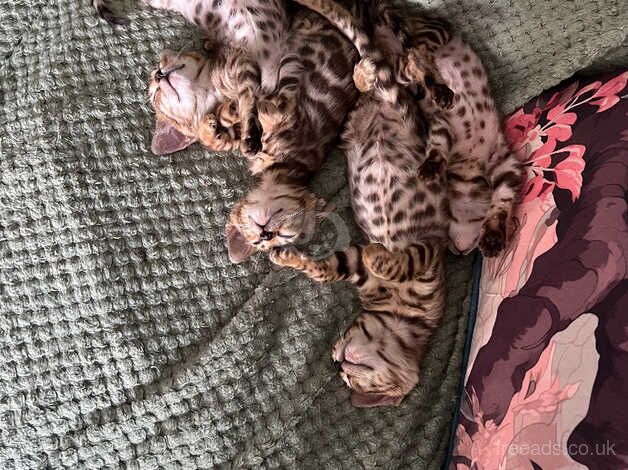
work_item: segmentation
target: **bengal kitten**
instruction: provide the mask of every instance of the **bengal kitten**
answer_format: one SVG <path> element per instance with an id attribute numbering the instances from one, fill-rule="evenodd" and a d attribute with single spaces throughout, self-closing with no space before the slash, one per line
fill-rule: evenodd
<path id="1" fill-rule="evenodd" d="M 358 57 L 350 42 L 316 13 L 302 9 L 295 14 L 286 48 L 286 52 L 281 61 L 277 91 L 258 100 L 258 114 L 263 130 L 262 148 L 252 165 L 252 170 L 259 175 L 255 187 L 233 207 L 226 228 L 226 236 L 230 259 L 234 262 L 240 262 L 259 250 L 267 251 L 274 247 L 294 243 L 313 231 L 318 219 L 328 212 L 326 203 L 308 190 L 307 184 L 312 175 L 319 170 L 334 142 L 340 133 L 347 114 L 353 106 L 358 95 L 350 75 Z"/>
<path id="2" fill-rule="evenodd" d="M 505 248 L 514 227 L 513 215 L 518 198 L 523 172 L 522 165 L 509 147 L 502 130 L 499 116 L 489 90 L 487 77 L 481 61 L 471 48 L 459 38 L 453 38 L 447 45 L 434 51 L 434 60 L 440 74 L 455 93 L 454 106 L 442 114 L 449 131 L 439 136 L 440 154 L 447 157 L 443 164 L 447 169 L 448 192 L 451 222 L 449 230 L 450 248 L 454 253 L 466 254 L 478 246 L 485 257 L 497 256 Z"/>
<path id="3" fill-rule="evenodd" d="M 192 68 L 202 76 L 183 72 L 182 87 L 201 83 L 213 85 L 207 91 L 207 101 L 181 103 L 181 113 L 160 112 L 156 128 L 157 138 L 153 140 L 152 151 L 160 155 L 180 150 L 200 138 L 200 128 L 205 125 L 213 132 L 211 119 L 205 124 L 197 115 L 201 112 L 208 112 L 218 99 L 236 100 L 241 126 L 238 133 L 241 137 L 240 150 L 246 155 L 254 155 L 260 148 L 261 129 L 256 114 L 257 108 L 256 97 L 264 90 L 268 92 L 276 88 L 278 69 L 289 24 L 284 0 L 143 0 L 144 3 L 155 8 L 166 9 L 180 13 L 189 21 L 200 27 L 207 37 L 207 47 L 213 50 L 207 59 L 196 56 L 182 58 L 172 53 L 164 54 L 159 69 L 153 76 L 155 80 L 166 83 L 174 95 L 180 94 L 170 79 L 172 71 L 186 66 L 195 61 L 202 62 L 202 66 Z M 100 16 L 113 23 L 124 24 L 126 19 L 115 15 L 109 7 L 106 0 L 94 0 L 93 4 Z M 224 150 L 219 141 L 217 147 L 210 147 L 209 136 L 205 136 L 206 144 L 213 150 Z M 200 110 L 195 109 L 196 104 L 200 106 Z"/>
<path id="4" fill-rule="evenodd" d="M 254 157 L 261 147 L 261 128 L 257 117 L 258 68 L 242 50 L 222 46 L 206 53 L 194 52 L 179 53 L 168 50 L 162 51 L 159 66 L 152 72 L 149 87 L 149 96 L 156 113 L 156 124 L 151 147 L 153 153 L 160 155 L 173 153 L 185 149 L 196 141 L 213 151 L 226 151 L 238 149 L 247 157 Z"/>
<path id="5" fill-rule="evenodd" d="M 358 289 L 363 311 L 332 348 L 332 358 L 340 364 L 340 375 L 351 391 L 352 404 L 361 407 L 398 405 L 418 382 L 420 361 L 429 338 L 438 325 L 445 307 L 444 261 L 449 223 L 445 171 L 433 171 L 430 160 L 441 161 L 440 146 L 432 146 L 433 134 L 443 132 L 438 123 L 428 122 L 418 107 L 415 94 L 423 97 L 426 72 L 413 55 L 405 66 L 389 66 L 385 64 L 403 64 L 409 55 L 397 37 L 405 23 L 390 22 L 392 12 L 386 4 L 372 3 L 369 12 L 373 27 L 372 43 L 367 46 L 369 57 L 358 64 L 354 77 L 364 91 L 350 115 L 341 143 L 348 160 L 348 178 L 356 220 L 371 242 L 366 246 L 353 246 L 322 260 L 313 259 L 291 248 L 274 249 L 269 256 L 274 263 L 295 268 L 320 282 L 344 280 L 353 283 Z M 444 44 L 450 39 L 445 23 L 425 19 L 422 23 L 417 19 L 413 24 L 423 33 L 433 31 L 415 45 L 422 54 L 434 46 L 433 39 Z M 397 78 L 391 81 L 393 67 L 405 74 L 401 83 L 418 82 L 414 91 L 399 85 Z M 446 98 L 453 95 L 435 90 Z"/>
<path id="6" fill-rule="evenodd" d="M 306 18 L 305 27 L 292 25 L 293 38 L 286 49 L 294 51 L 283 58 L 278 91 L 271 96 L 259 100 L 258 111 L 263 130 L 262 149 L 252 166 L 253 172 L 260 172 L 260 180 L 256 188 L 234 207 L 225 230 L 231 260 L 238 263 L 258 250 L 266 251 L 274 247 L 297 242 L 307 234 L 312 232 L 318 220 L 329 212 L 325 202 L 307 190 L 306 183 L 312 173 L 320 168 L 330 144 L 338 133 L 345 116 L 356 96 L 348 72 L 356 58 L 345 39 L 336 32 L 328 28 L 320 16 L 302 12 L 302 18 Z M 372 48 L 368 40 L 346 10 L 333 2 L 328 12 L 321 9 L 322 3 L 317 0 L 299 0 L 299 3 L 327 14 L 353 42 L 363 58 L 354 74 L 359 87 L 377 87 L 381 92 L 388 94 L 385 99 L 400 107 L 405 106 L 405 101 L 395 99 L 398 92 L 393 70 L 387 66 L 376 48 Z M 433 79 L 431 90 L 445 101 L 451 102 L 452 93 Z M 417 76 L 418 66 L 411 70 L 407 67 L 399 69 L 397 75 L 403 75 L 409 70 Z M 427 73 L 421 73 L 420 80 L 424 84 Z M 377 69 L 378 75 L 366 77 Z M 318 31 L 315 35 L 310 32 L 314 26 Z"/>

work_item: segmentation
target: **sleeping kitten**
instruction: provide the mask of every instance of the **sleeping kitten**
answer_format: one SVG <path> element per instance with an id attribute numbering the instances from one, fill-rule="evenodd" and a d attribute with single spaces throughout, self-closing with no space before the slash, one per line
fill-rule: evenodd
<path id="1" fill-rule="evenodd" d="M 439 322 L 445 306 L 444 261 L 449 226 L 445 173 L 429 164 L 442 160 L 440 141 L 433 136 L 446 131 L 436 119 L 427 123 L 409 89 L 399 86 L 386 62 L 402 64 L 408 55 L 397 37 L 397 27 L 404 29 L 404 22 L 389 5 L 371 2 L 370 19 L 373 25 L 373 44 L 367 46 L 369 57 L 359 63 L 354 74 L 360 88 L 369 92 L 360 97 L 348 120 L 341 142 L 348 159 L 348 177 L 356 220 L 371 242 L 368 246 L 354 246 L 321 260 L 313 259 L 291 248 L 274 249 L 269 256 L 274 263 L 295 268 L 321 282 L 347 280 L 357 286 L 363 310 L 353 324 L 332 347 L 332 358 L 340 364 L 340 376 L 351 390 L 351 401 L 356 406 L 398 405 L 418 382 L 420 361 L 429 338 Z M 397 72 L 416 72 L 403 78 L 403 82 L 416 81 L 418 95 L 423 96 L 422 84 L 427 72 L 421 68 L 426 59 L 412 56 L 406 65 L 397 67 Z M 425 20 L 422 25 L 434 31 L 423 40 L 416 39 L 416 46 L 422 53 L 430 48 L 433 37 L 444 43 L 450 39 L 445 24 Z M 427 29 L 417 27 L 417 31 L 426 33 Z"/>
<path id="2" fill-rule="evenodd" d="M 255 156 L 260 145 L 261 130 L 258 131 L 256 102 L 257 84 L 256 66 L 248 60 L 247 55 L 236 49 L 220 48 L 204 54 L 195 52 L 178 53 L 167 50 L 162 53 L 159 66 L 152 72 L 149 87 L 149 96 L 156 113 L 156 125 L 151 147 L 153 153 L 160 155 L 179 151 L 198 141 L 210 150 L 225 151 L 240 148 L 245 156 Z M 236 122 L 226 125 L 229 114 L 238 116 Z"/>
<path id="3" fill-rule="evenodd" d="M 499 116 L 488 88 L 488 82 L 482 63 L 472 49 L 459 38 L 454 38 L 445 46 L 434 51 L 434 59 L 441 76 L 456 95 L 453 108 L 445 112 L 443 118 L 448 123 L 449 135 L 443 134 L 441 144 L 447 150 L 440 153 L 446 157 L 449 202 L 451 217 L 449 233 L 451 251 L 466 254 L 478 246 L 485 257 L 496 256 L 504 249 L 513 229 L 513 216 L 522 179 L 522 166 L 508 145 L 502 130 Z"/>
<path id="4" fill-rule="evenodd" d="M 279 62 L 288 27 L 288 19 L 283 0 L 143 0 L 145 4 L 158 8 L 171 10 L 180 13 L 189 21 L 197 25 L 207 35 L 208 45 L 215 50 L 209 60 L 203 62 L 204 66 L 226 66 L 213 76 L 218 79 L 220 74 L 225 71 L 225 87 L 230 91 L 237 88 L 237 96 L 228 98 L 237 100 L 239 114 L 241 118 L 241 141 L 240 150 L 246 155 L 252 155 L 259 151 L 261 131 L 256 112 L 257 107 L 256 98 L 262 90 L 269 92 L 276 87 Z M 156 133 L 176 134 L 180 145 L 170 148 L 153 145 L 153 151 L 158 154 L 169 153 L 179 150 L 199 137 L 194 125 L 191 129 L 188 122 L 179 122 L 178 116 L 165 116 L 170 118 L 157 123 Z M 124 24 L 126 19 L 116 16 L 108 6 L 106 0 L 94 0 L 93 4 L 100 16 L 113 23 Z M 176 65 L 173 59 L 168 66 L 164 64 L 166 57 L 162 57 L 161 69 L 154 76 L 168 79 L 173 67 L 185 66 L 186 58 Z M 219 88 L 209 89 L 208 94 L 226 94 Z M 198 78 L 188 74 L 189 80 L 198 82 Z M 196 67 L 206 74 L 213 72 Z M 218 85 L 218 80 L 213 80 L 212 85 Z M 209 111 L 206 105 L 203 111 Z"/>
<path id="5" fill-rule="evenodd" d="M 342 130 L 342 125 L 358 95 L 350 75 L 358 57 L 351 44 L 318 14 L 302 9 L 296 13 L 286 47 L 287 53 L 282 57 L 277 90 L 258 101 L 258 112 L 263 131 L 261 152 L 257 154 L 251 169 L 259 174 L 257 185 L 232 209 L 226 229 L 226 235 L 230 258 L 234 262 L 240 262 L 259 250 L 266 251 L 274 247 L 294 243 L 313 231 L 318 219 L 327 213 L 326 203 L 308 190 L 307 184 L 311 176 L 320 169 L 332 144 Z"/>
<path id="6" fill-rule="evenodd" d="M 348 73 L 356 58 L 348 44 L 337 32 L 328 28 L 320 15 L 301 12 L 305 27 L 292 25 L 293 38 L 288 43 L 288 50 L 296 51 L 283 57 L 278 91 L 271 96 L 260 100 L 258 111 L 263 130 L 262 149 L 251 169 L 261 173 L 258 186 L 234 207 L 226 228 L 227 241 L 231 260 L 238 263 L 258 250 L 266 251 L 274 247 L 297 242 L 307 234 L 311 233 L 320 217 L 328 212 L 325 202 L 308 191 L 306 183 L 312 173 L 319 169 L 329 145 L 338 133 L 345 116 L 356 96 Z M 352 41 L 363 58 L 355 71 L 354 78 L 359 87 L 375 87 L 390 95 L 385 98 L 395 100 L 397 90 L 390 67 L 384 66 L 380 52 L 371 46 L 366 36 L 362 34 L 349 13 L 337 4 L 311 0 L 299 0 L 299 3 L 326 14 Z M 451 91 L 439 84 L 437 79 L 425 80 L 432 75 L 423 71 L 419 77 L 423 86 L 429 84 L 438 101 L 451 103 Z M 408 66 L 396 71 L 400 76 L 408 72 Z M 411 72 L 416 72 L 420 69 L 416 65 Z M 380 75 L 372 75 L 376 69 Z M 314 34 L 308 30 L 319 31 Z"/>

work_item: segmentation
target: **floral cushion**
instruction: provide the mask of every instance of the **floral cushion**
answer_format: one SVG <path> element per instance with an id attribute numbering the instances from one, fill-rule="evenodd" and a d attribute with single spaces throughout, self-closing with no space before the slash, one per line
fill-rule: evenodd
<path id="1" fill-rule="evenodd" d="M 626 197 L 628 190 L 628 70 L 598 79 L 573 80 L 532 100 L 508 118 L 505 124 L 508 139 L 527 170 L 513 241 L 507 252 L 497 258 L 484 261 L 480 284 L 476 324 L 473 336 L 450 469 L 572 469 L 579 468 L 628 469 L 628 408 L 624 405 L 628 392 L 628 234 Z"/>

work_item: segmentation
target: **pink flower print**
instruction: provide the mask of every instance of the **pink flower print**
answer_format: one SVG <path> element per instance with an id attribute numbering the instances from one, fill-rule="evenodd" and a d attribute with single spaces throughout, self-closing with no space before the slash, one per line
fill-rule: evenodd
<path id="1" fill-rule="evenodd" d="M 618 95 L 625 88 L 628 81 L 628 71 L 604 83 L 600 81 L 593 82 L 578 90 L 578 82 L 575 82 L 563 91 L 555 93 L 545 105 L 536 104 L 532 112 L 527 113 L 521 108 L 507 119 L 505 127 L 506 134 L 511 146 L 527 168 L 527 179 L 522 188 L 522 201 L 526 202 L 538 198 L 544 198 L 550 195 L 556 186 L 569 191 L 574 201 L 579 197 L 582 183 L 581 173 L 584 168 L 583 156 L 586 149 L 583 145 L 571 145 L 562 149 L 558 148 L 558 143 L 567 142 L 573 136 L 572 127 L 577 122 L 577 114 L 572 110 L 587 103 L 598 106 L 598 112 L 604 111 L 615 105 L 620 99 Z M 545 111 L 548 122 L 541 127 L 538 120 Z M 554 178 L 548 179 L 549 173 L 554 173 Z"/>
<path id="2" fill-rule="evenodd" d="M 605 111 L 615 105 L 620 101 L 619 93 L 625 88 L 628 81 L 628 72 L 625 72 L 610 80 L 599 88 L 593 96 L 589 104 L 599 106 L 597 113 Z"/>
<path id="3" fill-rule="evenodd" d="M 477 432 L 470 436 L 462 425 L 458 425 L 456 434 L 459 446 L 456 450 L 457 455 L 464 455 L 471 460 L 471 467 L 458 466 L 458 469 L 469 468 L 480 470 L 494 470 L 500 468 L 508 468 L 509 450 L 515 439 L 522 431 L 539 423 L 552 422 L 561 403 L 572 398 L 579 387 L 578 382 L 561 386 L 558 375 L 552 369 L 555 343 L 551 342 L 541 355 L 536 364 L 526 372 L 521 388 L 513 397 L 502 421 L 498 425 L 492 420 L 485 420 L 477 397 L 472 390 L 469 400 L 474 422 L 477 426 Z M 553 436 L 553 440 L 557 442 L 557 436 Z"/>
<path id="4" fill-rule="evenodd" d="M 556 140 L 552 139 L 535 151 L 527 162 L 528 177 L 523 188 L 523 202 L 538 198 L 544 198 L 552 192 L 555 186 L 570 191 L 573 202 L 579 197 L 582 184 L 582 172 L 585 166 L 583 156 L 586 149 L 583 145 L 571 145 L 555 150 Z M 545 177 L 548 173 L 554 173 L 553 182 Z M 552 167 L 553 158 L 555 162 L 561 160 Z"/>
<path id="5" fill-rule="evenodd" d="M 523 142 L 530 139 L 530 132 L 538 123 L 539 117 L 542 111 L 537 105 L 530 115 L 524 112 L 523 108 L 520 109 L 508 118 L 505 124 L 505 132 L 508 140 L 512 147 L 516 147 Z"/>
<path id="6" fill-rule="evenodd" d="M 573 98 L 576 93 L 578 89 L 579 83 L 576 81 L 561 91 L 556 92 L 544 106 L 543 109 L 546 110 L 550 109 L 554 107 L 558 104 L 564 104 Z"/>
<path id="7" fill-rule="evenodd" d="M 556 146 L 556 139 L 551 138 L 539 147 L 525 160 L 527 172 L 527 177 L 522 190 L 523 197 L 521 202 L 526 202 L 538 198 L 543 198 L 550 194 L 554 189 L 555 183 L 544 178 L 545 172 L 549 169 L 552 162 L 551 156 Z"/>
<path id="8" fill-rule="evenodd" d="M 522 202 L 527 202 L 538 198 L 542 199 L 551 194 L 555 186 L 555 184 L 546 180 L 542 175 L 536 175 L 526 180 L 522 191 L 523 197 Z"/>
<path id="9" fill-rule="evenodd" d="M 570 190 L 572 197 L 572 201 L 575 201 L 580 195 L 582 184 L 582 172 L 585 166 L 583 156 L 585 151 L 585 147 L 581 145 L 572 145 L 560 149 L 560 153 L 568 152 L 568 154 L 566 158 L 558 163 L 553 169 L 556 180 L 556 185 L 560 188 Z"/>

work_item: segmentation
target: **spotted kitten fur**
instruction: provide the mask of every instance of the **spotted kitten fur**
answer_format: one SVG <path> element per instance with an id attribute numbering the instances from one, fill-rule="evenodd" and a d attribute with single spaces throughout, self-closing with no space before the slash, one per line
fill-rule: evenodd
<path id="1" fill-rule="evenodd" d="M 489 90 L 487 78 L 482 63 L 472 49 L 459 38 L 453 38 L 447 45 L 435 50 L 434 59 L 440 74 L 456 94 L 453 108 L 439 113 L 447 125 L 448 132 L 440 135 L 440 141 L 434 143 L 442 148 L 440 154 L 447 158 L 443 163 L 447 170 L 448 192 L 451 222 L 449 230 L 450 248 L 456 253 L 466 254 L 478 246 L 485 257 L 497 256 L 505 247 L 513 229 L 513 216 L 522 179 L 522 166 L 508 145 L 501 128 L 500 119 Z"/>
<path id="2" fill-rule="evenodd" d="M 264 90 L 268 93 L 276 88 L 279 64 L 288 31 L 289 21 L 283 0 L 143 0 L 144 3 L 155 8 L 171 10 L 179 13 L 202 30 L 207 36 L 207 47 L 212 49 L 212 60 L 204 62 L 219 70 L 228 72 L 221 77 L 225 83 L 221 88 L 219 80 L 214 80 L 214 94 L 236 100 L 241 123 L 238 134 L 241 138 L 240 150 L 246 155 L 254 155 L 260 148 L 261 129 L 257 117 L 257 96 Z M 187 119 L 180 119 L 176 117 L 158 123 L 156 131 L 168 137 L 178 137 L 179 145 L 161 147 L 154 141 L 153 152 L 162 154 L 179 150 L 199 137 L 197 130 Z M 93 0 L 97 12 L 108 21 L 119 24 L 126 21 L 113 13 L 105 0 Z M 174 66 L 163 65 L 169 57 L 162 57 L 162 66 L 155 77 L 167 80 Z M 214 122 L 208 122 L 208 133 L 213 131 Z M 207 103 L 201 103 L 202 107 L 207 108 Z M 205 140 L 209 143 L 207 134 Z"/>
<path id="3" fill-rule="evenodd" d="M 450 38 L 442 22 L 410 14 L 392 1 L 387 2 L 374 0 L 369 3 L 372 34 L 366 34 L 352 17 L 343 13 L 343 9 L 331 0 L 312 0 L 310 6 L 322 14 L 353 40 L 363 59 L 353 76 L 360 92 L 375 86 L 392 94 L 387 100 L 394 102 L 398 88 L 393 86 L 380 87 L 392 74 L 396 82 L 411 85 L 411 81 L 422 84 L 415 93 L 429 92 L 427 97 L 421 100 L 421 107 L 430 122 L 431 130 L 430 147 L 422 173 L 446 171 L 451 224 L 449 229 L 450 247 L 453 252 L 465 254 L 479 246 L 485 257 L 496 256 L 504 249 L 513 226 L 513 214 L 522 178 L 522 166 L 508 146 L 500 125 L 500 119 L 489 90 L 487 76 L 480 60 L 471 48 L 458 37 Z M 358 220 L 380 220 L 379 214 L 364 213 L 358 203 L 355 214 Z M 450 104 L 455 93 L 455 103 Z M 373 37 L 374 48 L 369 42 Z"/>
<path id="4" fill-rule="evenodd" d="M 312 175 L 319 170 L 334 142 L 342 130 L 343 122 L 359 95 L 350 76 L 358 57 L 351 43 L 316 13 L 301 8 L 295 15 L 285 54 L 282 58 L 277 90 L 270 95 L 259 99 L 258 111 L 263 130 L 262 147 L 252 167 L 259 175 L 254 188 L 233 207 L 226 228 L 226 235 L 230 258 L 235 262 L 240 262 L 259 250 L 266 251 L 274 247 L 298 242 L 303 236 L 312 232 L 319 218 L 329 212 L 326 203 L 308 190 L 307 184 Z"/>
<path id="5" fill-rule="evenodd" d="M 381 2 L 370 2 L 369 19 L 373 27 L 372 41 L 363 47 L 368 53 L 356 68 L 354 76 L 364 91 L 350 115 L 341 142 L 347 156 L 349 183 L 356 220 L 369 239 L 370 245 L 350 247 L 324 259 L 314 259 L 292 248 L 275 249 L 269 256 L 275 264 L 296 268 L 319 282 L 346 280 L 357 286 L 363 309 L 356 320 L 333 346 L 331 357 L 340 364 L 340 376 L 351 390 L 352 404 L 362 407 L 398 405 L 418 382 L 420 361 L 429 338 L 439 323 L 445 304 L 444 263 L 449 225 L 445 171 L 424 171 L 428 160 L 441 160 L 440 147 L 432 147 L 433 134 L 441 129 L 426 120 L 415 100 L 425 94 L 425 76 L 431 72 L 422 68 L 425 52 L 448 42 L 449 34 L 445 24 L 437 21 L 417 18 L 411 23 L 415 29 L 414 46 L 419 54 L 402 66 L 408 56 L 405 42 L 398 38 L 413 33 L 393 8 Z M 401 83 L 415 82 L 415 87 L 407 88 L 391 77 L 407 71 Z"/>

